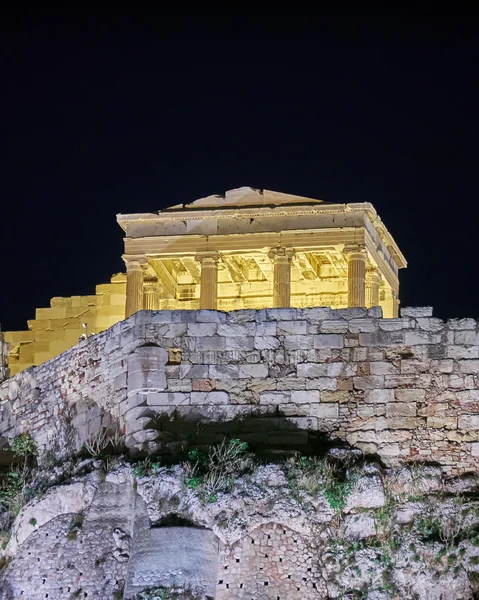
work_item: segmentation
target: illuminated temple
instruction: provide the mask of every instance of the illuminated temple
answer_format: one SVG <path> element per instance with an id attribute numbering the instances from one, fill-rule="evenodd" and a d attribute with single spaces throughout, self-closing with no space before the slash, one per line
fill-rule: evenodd
<path id="1" fill-rule="evenodd" d="M 140 310 L 215 309 L 226 311 L 249 308 L 330 306 L 334 308 L 380 306 L 386 319 L 398 315 L 399 291 L 398 269 L 406 267 L 406 261 L 394 240 L 370 203 L 337 204 L 276 192 L 244 187 L 226 192 L 224 196 L 214 195 L 152 213 L 118 215 L 117 219 L 125 234 L 125 251 L 123 256 L 127 273 L 114 276 L 110 283 L 97 286 L 95 295 L 52 298 L 50 307 L 36 309 L 36 319 L 28 321 L 28 331 L 7 332 L 4 337 L 11 347 L 9 367 L 11 376 L 30 366 L 40 364 L 73 346 L 84 333 L 97 333 Z"/>

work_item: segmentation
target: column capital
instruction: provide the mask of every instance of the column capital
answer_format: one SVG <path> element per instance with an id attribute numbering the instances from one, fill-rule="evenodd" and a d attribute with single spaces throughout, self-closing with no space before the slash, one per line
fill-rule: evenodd
<path id="1" fill-rule="evenodd" d="M 361 243 L 362 244 L 349 244 L 344 246 L 342 253 L 346 256 L 348 260 L 355 259 L 366 259 L 367 255 L 365 245 Z"/>
<path id="2" fill-rule="evenodd" d="M 369 280 L 374 281 L 380 283 L 381 279 L 382 279 L 381 275 L 377 266 L 369 264 L 366 268 L 366 275 Z"/>
<path id="3" fill-rule="evenodd" d="M 272 260 L 278 257 L 282 257 L 286 258 L 290 260 L 294 257 L 295 253 L 294 248 L 288 248 L 277 246 L 278 247 L 271 248 L 268 252 L 268 257 Z"/>
<path id="4" fill-rule="evenodd" d="M 195 256 L 195 260 L 203 264 L 204 261 L 212 262 L 216 265 L 221 258 L 220 253 L 216 251 L 204 251 L 206 252 L 197 253 Z"/>
<path id="5" fill-rule="evenodd" d="M 145 291 L 152 291 L 156 290 L 158 285 L 159 285 L 159 281 L 158 277 L 149 275 L 145 275 L 144 279 L 143 280 L 143 287 Z"/>
<path id="6" fill-rule="evenodd" d="M 145 256 L 135 257 L 130 257 L 123 255 L 122 258 L 125 264 L 127 269 L 132 270 L 139 270 L 143 268 L 143 266 L 147 264 L 147 260 Z"/>

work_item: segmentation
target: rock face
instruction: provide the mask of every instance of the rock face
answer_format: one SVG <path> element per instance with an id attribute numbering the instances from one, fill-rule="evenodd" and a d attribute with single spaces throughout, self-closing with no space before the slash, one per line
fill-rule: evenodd
<path id="1" fill-rule="evenodd" d="M 30 502 L 18 515 L 6 553 L 10 557 L 1 573 L 0 600 L 16 598 L 41 599 L 90 598 L 106 600 L 168 598 L 232 600 L 324 600 L 340 598 L 374 600 L 472 600 L 479 589 L 479 507 L 477 481 L 472 478 L 441 479 L 441 490 L 435 483 L 435 474 L 426 466 L 387 468 L 361 462 L 345 467 L 345 477 L 334 478 L 323 459 L 295 459 L 276 464 L 260 464 L 223 483 L 223 490 L 210 495 L 204 493 L 211 481 L 206 472 L 199 488 L 191 479 L 187 466 L 162 467 L 146 465 L 140 478 L 138 468 L 119 462 L 113 470 L 100 478 L 98 470 L 48 491 L 43 498 Z M 26 519 L 37 517 L 35 524 Z"/>
<path id="2" fill-rule="evenodd" d="M 142 311 L 44 364 L 21 373 L 0 385 L 0 443 L 5 443 L 19 433 L 30 432 L 40 448 L 67 457 L 105 429 L 125 431 L 130 451 L 169 452 L 199 430 L 205 443 L 212 443 L 232 433 L 258 446 L 307 450 L 327 440 L 343 440 L 367 454 L 378 454 L 387 466 L 418 459 L 437 462 L 448 475 L 477 470 L 479 458 L 479 336 L 478 323 L 471 319 L 443 321 L 431 317 L 431 308 L 405 309 L 400 319 L 382 319 L 379 309 L 289 308 L 224 312 L 212 311 Z"/>

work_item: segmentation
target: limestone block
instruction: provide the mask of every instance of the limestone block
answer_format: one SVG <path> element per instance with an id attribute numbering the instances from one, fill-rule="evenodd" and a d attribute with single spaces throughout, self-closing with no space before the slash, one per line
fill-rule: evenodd
<path id="1" fill-rule="evenodd" d="M 419 427 L 423 427 L 425 425 L 425 421 L 421 418 L 409 417 L 392 417 L 386 419 L 386 425 L 388 429 L 415 429 Z"/>
<path id="2" fill-rule="evenodd" d="M 237 310 L 227 313 L 226 318 L 226 323 L 242 323 L 251 321 L 252 322 L 256 321 L 256 317 L 257 311 L 253 309 L 245 309 L 241 310 Z"/>
<path id="3" fill-rule="evenodd" d="M 446 325 L 443 320 L 437 318 L 429 317 L 420 317 L 416 319 L 417 326 L 421 330 L 433 332 L 440 332 L 444 331 Z"/>
<path id="4" fill-rule="evenodd" d="M 370 318 L 361 318 L 359 319 L 351 319 L 349 322 L 349 331 L 352 333 L 369 332 L 373 332 L 377 331 L 378 327 L 378 320 Z"/>
<path id="5" fill-rule="evenodd" d="M 445 358 L 449 358 L 457 360 L 468 359 L 479 359 L 479 346 L 473 346 L 451 345 L 447 345 L 445 351 L 446 355 Z"/>
<path id="6" fill-rule="evenodd" d="M 383 317 L 383 311 L 381 306 L 374 306 L 376 307 L 372 307 L 368 308 L 367 313 L 368 317 L 371 317 L 377 319 L 382 319 Z"/>
<path id="7" fill-rule="evenodd" d="M 394 391 L 394 396 L 397 402 L 412 403 L 425 401 L 426 390 L 422 389 L 402 389 Z"/>
<path id="8" fill-rule="evenodd" d="M 331 391 L 325 391 L 327 390 L 321 392 L 321 403 L 327 403 L 331 402 L 340 403 L 347 403 L 352 396 L 349 391 L 345 390 Z"/>
<path id="9" fill-rule="evenodd" d="M 281 321 L 277 323 L 277 335 L 306 335 L 307 331 L 308 322 L 304 320 L 298 320 L 294 321 Z"/>
<path id="10" fill-rule="evenodd" d="M 336 334 L 319 334 L 314 336 L 314 348 L 343 348 L 344 344 L 344 339 L 342 335 Z"/>
<path id="11" fill-rule="evenodd" d="M 237 379 L 239 376 L 239 366 L 232 364 L 225 364 L 223 365 L 210 365 L 208 368 L 209 377 L 216 379 Z"/>
<path id="12" fill-rule="evenodd" d="M 388 403 L 394 401 L 394 390 L 390 389 L 371 389 L 369 390 L 365 390 L 364 397 L 364 401 L 367 403 Z"/>
<path id="13" fill-rule="evenodd" d="M 460 373 L 468 374 L 472 374 L 479 375 L 479 360 L 458 360 L 456 363 L 458 366 Z"/>
<path id="14" fill-rule="evenodd" d="M 243 337 L 254 336 L 257 332 L 256 333 L 257 328 L 255 322 L 247 322 L 249 323 L 235 324 L 222 324 L 218 325 L 218 335 L 229 337 Z"/>
<path id="15" fill-rule="evenodd" d="M 328 376 L 328 365 L 320 363 L 301 363 L 297 365 L 297 376 L 300 377 L 310 378 Z"/>
<path id="16" fill-rule="evenodd" d="M 281 342 L 277 337 L 269 336 L 256 336 L 254 339 L 254 348 L 258 350 L 272 349 L 276 349 L 280 346 Z"/>
<path id="17" fill-rule="evenodd" d="M 225 339 L 225 350 L 236 350 L 253 351 L 254 347 L 254 337 L 228 337 L 219 339 Z"/>
<path id="18" fill-rule="evenodd" d="M 267 391 L 269 392 L 261 392 L 259 395 L 260 400 L 260 404 L 269 405 L 278 405 L 284 403 L 288 403 L 290 400 L 290 392 Z"/>
<path id="19" fill-rule="evenodd" d="M 465 429 L 463 430 L 472 429 L 479 429 L 479 414 L 475 414 L 473 415 L 459 415 L 458 420 L 458 429 Z"/>
<path id="20" fill-rule="evenodd" d="M 454 362 L 450 359 L 444 359 L 442 360 L 438 360 L 437 363 L 436 370 L 441 373 L 452 373 L 454 368 Z"/>
<path id="21" fill-rule="evenodd" d="M 287 335 L 283 337 L 283 344 L 286 350 L 304 350 L 313 349 L 313 345 L 314 341 L 312 335 Z M 318 336 L 314 336 L 315 339 Z"/>
<path id="22" fill-rule="evenodd" d="M 470 318 L 464 318 L 460 319 L 451 319 L 447 321 L 447 327 L 452 330 L 458 330 L 471 329 L 475 330 L 477 327 L 477 323 L 474 319 Z"/>
<path id="23" fill-rule="evenodd" d="M 349 320 L 350 319 L 356 319 L 364 317 L 367 315 L 367 309 L 358 307 L 352 307 L 348 308 L 338 309 L 332 311 L 333 318 L 341 318 Z"/>
<path id="24" fill-rule="evenodd" d="M 365 404 L 357 406 L 357 413 L 358 417 L 363 418 L 368 418 L 378 416 L 384 416 L 386 413 L 386 409 L 385 405 L 380 404 L 376 405 L 372 404 Z"/>
<path id="25" fill-rule="evenodd" d="M 456 330 L 454 333 L 454 343 L 457 345 L 477 345 L 478 341 L 478 335 L 476 330 Z"/>
<path id="26" fill-rule="evenodd" d="M 318 404 L 311 404 L 309 414 L 320 419 L 339 419 L 339 404 L 333 403 L 329 403 L 325 404 L 322 403 Z"/>
<path id="27" fill-rule="evenodd" d="M 474 442 L 470 444 L 471 450 L 471 455 L 475 457 L 479 457 L 479 442 Z"/>
<path id="28" fill-rule="evenodd" d="M 399 374 L 399 369 L 400 368 L 389 362 L 378 361 L 376 362 L 371 362 L 369 367 L 370 369 L 370 374 L 373 375 Z"/>
<path id="29" fill-rule="evenodd" d="M 407 402 L 391 402 L 386 405 L 386 417 L 411 417 L 416 416 L 417 412 L 417 406 L 415 402 L 405 403 Z"/>
<path id="30" fill-rule="evenodd" d="M 192 389 L 192 379 L 185 379 L 169 378 L 167 382 L 167 388 L 169 392 L 190 392 Z M 193 380 L 194 382 L 199 380 Z M 209 379 L 205 381 L 210 381 Z"/>
<path id="31" fill-rule="evenodd" d="M 433 307 L 429 306 L 425 307 L 405 307 L 400 309 L 400 317 L 433 317 Z"/>
<path id="32" fill-rule="evenodd" d="M 265 310 L 266 316 L 266 320 L 275 321 L 295 321 L 298 317 L 298 309 L 292 308 L 274 308 Z"/>
<path id="33" fill-rule="evenodd" d="M 346 333 L 348 330 L 348 321 L 344 319 L 342 320 L 331 320 L 325 321 L 321 323 L 320 328 L 321 333 Z"/>
<path id="34" fill-rule="evenodd" d="M 405 331 L 405 339 L 404 341 L 406 345 L 410 346 L 426 344 L 441 344 L 441 335 L 427 331 Z"/>
<path id="35" fill-rule="evenodd" d="M 255 334 L 257 336 L 276 336 L 277 332 L 277 322 L 272 322 L 267 321 L 261 322 L 256 324 L 255 332 L 249 335 Z"/>
<path id="36" fill-rule="evenodd" d="M 445 412 L 449 407 L 448 403 L 440 402 L 429 403 L 423 407 L 418 410 L 418 416 L 429 417 L 433 417 L 438 415 L 441 416 L 441 413 Z"/>
<path id="37" fill-rule="evenodd" d="M 405 331 L 386 331 L 378 330 L 380 331 L 369 333 L 359 333 L 359 346 L 387 346 L 404 345 L 405 335 Z"/>
<path id="38" fill-rule="evenodd" d="M 352 349 L 351 360 L 355 362 L 365 362 L 368 358 L 368 354 L 371 361 L 375 359 L 371 357 L 371 349 L 368 353 L 368 348 L 361 347 L 357 347 Z M 378 360 L 382 360 L 382 353 L 378 353 Z"/>
<path id="39" fill-rule="evenodd" d="M 381 457 L 385 457 L 387 458 L 400 456 L 401 454 L 401 450 L 399 444 L 395 443 L 391 444 L 386 444 L 380 447 L 379 452 L 378 452 Z"/>
<path id="40" fill-rule="evenodd" d="M 228 404 L 228 394 L 223 391 L 212 391 L 208 392 L 191 392 L 191 404 L 194 405 L 219 404 Z"/>
<path id="41" fill-rule="evenodd" d="M 298 404 L 319 402 L 320 398 L 320 392 L 316 390 L 295 390 L 291 392 L 291 402 Z"/>
<path id="42" fill-rule="evenodd" d="M 197 364 L 198 365 L 181 364 L 179 368 L 179 372 L 180 378 L 207 378 L 209 371 L 209 365 L 205 365 Z"/>
<path id="43" fill-rule="evenodd" d="M 239 378 L 249 378 L 253 377 L 255 378 L 268 377 L 268 366 L 265 364 L 247 364 L 245 365 L 239 365 Z"/>
<path id="44" fill-rule="evenodd" d="M 226 322 L 227 313 L 213 310 L 197 310 L 193 312 L 197 323 L 216 323 L 218 324 Z"/>
<path id="45" fill-rule="evenodd" d="M 463 391 L 458 391 L 456 394 L 457 401 L 461 404 L 479 403 L 479 390 L 465 390 Z"/>
<path id="46" fill-rule="evenodd" d="M 329 377 L 317 377 L 319 378 L 309 379 L 306 382 L 306 390 L 337 390 L 337 379 Z"/>
<path id="47" fill-rule="evenodd" d="M 154 392 L 146 394 L 147 405 L 152 407 L 161 406 L 176 406 L 182 404 L 190 404 L 190 395 L 186 393 L 182 392 Z"/>
<path id="48" fill-rule="evenodd" d="M 213 350 L 211 351 L 220 350 L 224 350 L 226 347 L 226 338 L 214 335 L 210 337 L 202 337 L 198 338 L 196 346 L 197 350 L 201 351 L 205 351 Z"/>
<path id="49" fill-rule="evenodd" d="M 298 309 L 298 317 L 305 319 L 309 321 L 321 321 L 335 318 L 334 315 L 335 311 L 334 311 L 329 307 L 314 307 L 308 308 Z"/>
<path id="50" fill-rule="evenodd" d="M 353 378 L 353 384 L 355 389 L 362 390 L 367 390 L 376 389 L 384 387 L 384 377 L 376 375 L 374 376 L 370 375 L 372 376 L 356 377 Z"/>
<path id="51" fill-rule="evenodd" d="M 198 337 L 211 336 L 216 334 L 219 326 L 215 323 L 203 323 L 189 323 L 184 327 L 187 328 L 187 334 L 191 336 Z"/>
<path id="52" fill-rule="evenodd" d="M 457 417 L 433 416 L 428 416 L 427 419 L 427 427 L 431 428 L 435 428 L 456 429 L 457 427 L 458 421 Z"/>
<path id="53" fill-rule="evenodd" d="M 379 321 L 378 325 L 380 330 L 387 331 L 401 331 L 405 329 L 414 329 L 416 325 L 415 321 L 408 318 L 393 318 L 389 319 L 383 319 Z"/>
<path id="54" fill-rule="evenodd" d="M 162 348 L 154 346 L 138 347 L 128 358 L 128 393 L 140 389 L 152 388 L 159 389 L 165 389 L 166 385 L 166 379 L 164 370 L 168 357 L 167 351 Z"/>

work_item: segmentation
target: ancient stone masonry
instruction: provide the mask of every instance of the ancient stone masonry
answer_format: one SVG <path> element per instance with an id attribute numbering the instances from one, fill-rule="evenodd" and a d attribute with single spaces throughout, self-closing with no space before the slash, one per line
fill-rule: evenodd
<path id="1" fill-rule="evenodd" d="M 207 501 L 188 485 L 183 466 L 159 467 L 140 477 L 130 465 L 119 462 L 110 471 L 105 464 L 50 490 L 21 509 L 4 553 L 9 557 L 0 573 L 0 600 L 24 599 L 33 600 L 131 600 L 141 598 L 173 598 L 165 590 L 178 588 L 192 592 L 178 598 L 192 600 L 329 600 L 336 599 L 399 600 L 474 600 L 479 586 L 479 538 L 477 530 L 477 481 L 470 477 L 445 480 L 438 467 L 419 466 L 413 471 L 403 467 L 384 469 L 374 462 L 362 462 L 340 518 L 325 496 L 324 480 L 318 470 L 311 487 L 300 477 L 292 480 L 291 459 L 286 465 L 258 464 L 247 475 L 236 475 L 226 491 Z M 137 596 L 143 591 L 162 587 L 161 595 Z"/>
<path id="2" fill-rule="evenodd" d="M 8 361 L 10 350 L 10 344 L 4 341 L 2 332 L 0 332 L 0 383 L 9 376 Z"/>
<path id="3" fill-rule="evenodd" d="M 0 385 L 0 434 L 4 443 L 20 432 L 29 431 L 41 447 L 65 455 L 79 449 L 85 440 L 107 427 L 124 430 L 130 450 L 165 451 L 172 437 L 168 432 L 168 419 L 174 418 L 186 429 L 188 423 L 215 424 L 216 439 L 233 433 L 254 445 L 305 449 L 320 437 L 341 440 L 370 453 L 376 453 L 389 465 L 412 460 L 436 461 L 450 474 L 477 469 L 479 458 L 479 324 L 471 318 L 445 322 L 432 317 L 432 308 L 403 309 L 401 318 L 383 320 L 379 308 L 332 310 L 328 308 L 243 310 L 226 313 L 214 311 L 141 311 L 44 364 L 18 374 Z"/>

